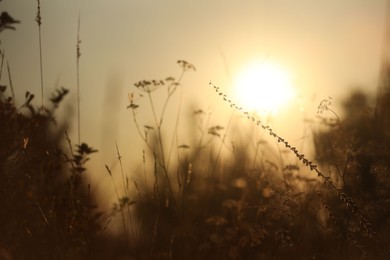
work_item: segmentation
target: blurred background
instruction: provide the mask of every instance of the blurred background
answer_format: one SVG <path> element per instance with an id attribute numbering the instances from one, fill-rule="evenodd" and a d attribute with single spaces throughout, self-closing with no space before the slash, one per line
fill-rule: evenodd
<path id="1" fill-rule="evenodd" d="M 284 0 L 268 1 L 208 1 L 204 0 L 190 1 L 169 0 L 165 1 L 154 1 L 118 0 L 114 1 L 94 0 L 46 1 L 41 1 L 43 68 L 45 96 L 47 100 L 51 93 L 62 86 L 70 90 L 70 95 L 58 113 L 60 117 L 73 120 L 69 130 L 72 142 L 77 143 L 76 94 L 76 51 L 78 20 L 80 15 L 81 56 L 80 60 L 81 140 L 99 150 L 90 169 L 92 186 L 98 190 L 112 189 L 104 164 L 114 168 L 117 164 L 115 143 L 117 143 L 127 172 L 137 169 L 142 158 L 142 141 L 137 134 L 130 110 L 125 108 L 129 104 L 128 93 L 140 93 L 133 84 L 141 80 L 164 79 L 169 76 L 179 78 L 182 69 L 176 64 L 176 60 L 186 60 L 196 67 L 196 72 L 188 71 L 180 82 L 183 89 L 181 120 L 179 125 L 180 143 L 187 143 L 188 125 L 195 109 L 201 109 L 210 113 L 210 122 L 226 127 L 231 113 L 228 105 L 222 101 L 210 86 L 209 81 L 244 106 L 235 93 L 242 91 L 236 80 L 252 63 L 275 64 L 288 74 L 293 94 L 272 117 L 271 124 L 279 134 L 294 142 L 299 142 L 303 136 L 303 119 L 315 117 L 320 100 L 332 97 L 334 110 L 342 117 L 342 100 L 354 90 L 358 89 L 375 96 L 380 78 L 381 59 L 385 48 L 386 0 L 367 1 L 363 0 L 295 1 Z M 1 34 L 1 47 L 9 64 L 16 97 L 22 100 L 26 91 L 34 92 L 39 97 L 40 87 L 38 28 L 36 21 L 37 1 L 3 0 L 0 6 L 21 22 L 15 31 L 7 30 Z M 146 100 L 139 100 L 137 114 L 141 125 L 150 125 L 153 121 Z M 178 93 L 167 110 L 167 127 L 176 120 Z M 155 95 L 156 106 L 161 107 L 163 100 L 159 94 Z M 111 196 L 103 196 L 107 203 L 113 202 Z M 9 81 L 4 75 L 2 84 Z"/>

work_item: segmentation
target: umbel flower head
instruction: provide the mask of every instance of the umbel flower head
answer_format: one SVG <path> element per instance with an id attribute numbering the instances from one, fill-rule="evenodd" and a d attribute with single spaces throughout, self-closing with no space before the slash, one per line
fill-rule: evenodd
<path id="1" fill-rule="evenodd" d="M 149 81 L 147 80 L 143 80 L 134 84 L 135 87 L 143 91 L 148 93 L 152 92 L 157 89 L 161 86 L 165 85 L 163 80 L 153 80 Z"/>
<path id="2" fill-rule="evenodd" d="M 194 65 L 184 60 L 178 60 L 177 62 L 179 65 L 183 70 L 184 71 L 191 70 L 196 71 L 196 69 Z"/>

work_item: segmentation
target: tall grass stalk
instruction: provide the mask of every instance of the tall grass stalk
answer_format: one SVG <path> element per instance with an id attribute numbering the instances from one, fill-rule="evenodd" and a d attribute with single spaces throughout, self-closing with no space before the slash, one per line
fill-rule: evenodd
<path id="1" fill-rule="evenodd" d="M 38 26 L 38 32 L 39 44 L 39 48 L 40 68 L 40 74 L 41 94 L 41 106 L 42 114 L 44 114 L 45 113 L 44 108 L 44 89 L 43 70 L 43 65 L 42 56 L 43 58 L 42 49 L 41 30 L 42 19 L 41 14 L 40 0 L 37 0 L 37 12 L 35 20 L 37 22 Z"/>
<path id="2" fill-rule="evenodd" d="M 69 151 L 71 156 L 71 158 L 74 158 L 74 154 L 71 141 L 69 136 L 66 130 L 65 132 L 65 136 L 69 147 Z M 69 184 L 71 188 L 70 189 L 70 193 L 71 203 L 74 203 L 74 196 L 75 198 L 74 191 L 74 183 L 72 180 L 72 178 L 69 179 Z M 71 166 L 71 168 L 73 172 L 72 177 L 74 177 L 74 175 L 77 171 L 76 169 L 77 167 L 72 159 L 68 159 L 69 162 Z"/>
<path id="3" fill-rule="evenodd" d="M 207 113 L 207 117 L 206 120 L 202 120 L 204 119 L 203 116 L 206 112 L 200 109 L 200 110 L 195 111 L 193 115 L 198 116 L 199 120 L 199 125 L 198 130 L 200 131 L 200 135 L 199 140 L 196 147 L 195 151 L 192 157 L 192 160 L 194 160 L 199 154 L 202 148 L 208 145 L 211 141 L 211 139 L 205 144 L 203 144 L 204 139 L 206 135 L 208 132 L 208 127 L 210 124 L 211 116 L 211 112 Z"/>
<path id="4" fill-rule="evenodd" d="M 375 243 L 379 246 L 382 252 L 387 253 L 382 241 L 378 234 L 373 230 L 372 225 L 363 214 L 358 206 L 354 200 L 335 185 L 331 178 L 325 175 L 318 167 L 318 166 L 309 160 L 295 147 L 289 144 L 285 139 L 280 136 L 269 126 L 265 124 L 259 119 L 243 108 L 237 105 L 225 94 L 220 90 L 220 88 L 214 85 L 210 81 L 209 85 L 213 87 L 217 94 L 223 98 L 223 100 L 229 104 L 231 108 L 237 110 L 243 114 L 251 121 L 264 130 L 275 139 L 279 143 L 281 143 L 297 157 L 310 171 L 315 173 L 319 177 L 323 180 L 326 185 L 335 191 L 340 200 L 344 202 L 348 208 L 358 219 L 361 226 L 368 236 L 373 239 Z"/>
<path id="5" fill-rule="evenodd" d="M 80 14 L 78 15 L 77 34 L 76 53 L 76 67 L 77 93 L 77 108 L 78 136 L 78 144 L 80 144 L 81 134 L 81 129 L 80 108 L 80 86 L 79 67 L 79 63 L 81 55 L 80 48 L 81 41 L 80 38 Z"/>
<path id="6" fill-rule="evenodd" d="M 11 74 L 10 69 L 9 63 L 7 61 L 7 65 L 8 77 L 11 91 L 13 104 L 15 107 L 15 98 L 14 89 L 13 87 Z"/>
<path id="7" fill-rule="evenodd" d="M 129 243 L 129 237 L 127 228 L 126 221 L 123 209 L 120 205 L 121 220 L 122 220 L 123 229 L 126 239 L 127 246 Z M 109 175 L 114 187 L 115 193 L 117 197 L 118 202 L 120 202 L 120 196 L 116 185 L 114 179 L 112 175 L 112 171 L 110 169 L 106 164 L 105 167 Z"/>
<path id="8" fill-rule="evenodd" d="M 233 111 L 229 119 L 229 121 L 224 134 L 222 138 L 221 143 L 218 150 L 217 156 L 216 156 L 212 171 L 211 173 L 211 177 L 214 178 L 215 171 L 218 163 L 219 157 L 221 156 L 222 148 L 224 144 L 227 134 L 228 129 L 229 129 L 232 122 L 232 120 L 234 116 L 235 112 Z"/>
<path id="9" fill-rule="evenodd" d="M 144 149 L 142 151 L 142 161 L 143 167 L 144 183 L 144 187 L 146 193 L 148 189 L 147 186 L 148 188 L 147 183 L 146 168 L 146 153 Z"/>
<path id="10" fill-rule="evenodd" d="M 5 50 L 0 50 L 1 61 L 0 66 L 0 81 L 1 83 L 2 75 L 3 67 L 5 56 Z"/>
<path id="11" fill-rule="evenodd" d="M 126 206 L 129 219 L 131 232 L 132 233 L 133 241 L 135 241 L 135 235 L 133 223 L 131 210 L 130 209 L 130 205 L 128 189 L 128 181 L 127 176 L 125 179 L 122 162 L 122 157 L 120 154 L 119 149 L 117 143 L 115 143 L 116 147 L 117 154 L 117 158 L 119 162 L 121 173 L 124 192 L 126 202 Z"/>

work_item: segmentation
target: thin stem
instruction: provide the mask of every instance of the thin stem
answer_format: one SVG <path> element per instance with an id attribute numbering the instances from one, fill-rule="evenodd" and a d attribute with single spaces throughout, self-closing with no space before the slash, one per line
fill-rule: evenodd
<path id="1" fill-rule="evenodd" d="M 5 54 L 5 50 L 1 51 L 0 49 L 1 58 L 0 73 L 0 80 L 1 82 L 2 74 L 3 66 Z"/>
<path id="2" fill-rule="evenodd" d="M 213 169 L 211 173 L 211 176 L 214 177 L 214 174 L 216 169 L 217 163 L 219 159 L 223 145 L 224 144 L 227 132 L 231 124 L 233 117 L 235 113 L 234 109 L 231 115 L 225 132 L 222 139 L 221 144 L 218 151 L 217 156 L 214 163 Z"/>
<path id="3" fill-rule="evenodd" d="M 177 82 L 173 82 L 174 86 L 173 90 L 169 90 L 169 86 L 168 89 L 168 95 L 166 99 L 165 100 L 160 117 L 159 125 L 161 126 L 162 124 L 163 119 L 165 112 L 166 109 L 170 99 L 173 94 L 174 94 L 184 75 L 185 71 L 183 70 Z"/>
<path id="4" fill-rule="evenodd" d="M 156 112 L 152 98 L 151 94 L 152 93 L 148 92 L 148 96 L 150 104 L 155 122 L 156 126 L 157 126 L 158 140 L 160 148 L 161 164 L 164 169 L 165 172 L 167 172 L 165 161 L 165 157 L 164 153 L 162 137 L 161 130 L 161 125 L 157 119 Z M 161 119 L 160 121 L 162 122 Z"/>
<path id="5" fill-rule="evenodd" d="M 327 110 L 329 110 L 333 115 L 334 113 L 334 115 L 337 119 L 339 127 L 340 129 L 341 127 L 341 121 L 339 117 L 336 112 L 328 107 Z"/>
<path id="6" fill-rule="evenodd" d="M 15 107 L 15 97 L 14 90 L 12 82 L 11 74 L 9 64 L 7 61 L 7 65 L 8 75 L 9 81 L 12 97 L 13 104 Z"/>
<path id="7" fill-rule="evenodd" d="M 151 94 L 152 93 L 148 92 L 148 96 L 152 111 L 156 126 L 157 126 L 158 141 L 161 155 L 160 167 L 161 166 L 164 173 L 164 177 L 166 181 L 170 198 L 172 201 L 175 207 L 176 207 L 176 203 L 173 192 L 172 187 L 172 185 L 168 174 L 168 170 L 165 159 L 164 147 L 163 143 L 161 130 L 162 118 L 158 121 L 157 119 L 156 112 L 152 98 Z M 173 90 L 171 93 L 175 92 Z M 161 116 L 163 117 L 163 113 Z M 168 99 L 170 96 L 169 94 Z"/>
<path id="8" fill-rule="evenodd" d="M 43 72 L 42 48 L 41 33 L 41 29 L 42 19 L 40 11 L 40 0 L 37 0 L 37 5 L 38 3 L 37 10 L 36 21 L 38 25 L 39 43 L 39 49 L 40 67 L 40 75 L 41 93 L 41 107 L 43 115 L 45 113 L 44 108 L 44 91 Z"/>
<path id="9" fill-rule="evenodd" d="M 137 119 L 135 112 L 135 109 L 131 109 L 132 111 L 132 115 L 134 123 L 136 127 L 136 129 L 138 133 L 142 139 L 147 145 L 149 149 L 151 149 L 150 145 L 147 143 L 147 139 L 146 136 L 143 135 L 140 129 Z"/>
<path id="10" fill-rule="evenodd" d="M 119 162 L 122 176 L 122 181 L 125 195 L 127 196 L 127 190 L 125 186 L 125 181 L 123 168 L 121 159 L 121 155 L 120 155 L 118 146 L 116 142 L 115 142 L 117 154 L 117 158 Z"/>
<path id="11" fill-rule="evenodd" d="M 158 128 L 160 125 L 159 120 L 157 118 L 156 111 L 154 105 L 153 98 L 152 100 L 151 92 L 149 91 L 146 93 L 148 94 L 148 98 L 152 111 L 153 116 L 155 123 L 155 124 Z"/>
<path id="12" fill-rule="evenodd" d="M 128 201 L 129 198 L 128 192 L 128 188 L 126 184 L 127 182 L 125 179 L 121 157 L 117 143 L 115 143 L 117 152 L 117 158 L 119 162 L 121 171 L 122 180 L 124 191 L 125 197 Z M 131 210 L 130 212 L 130 207 L 129 202 L 127 202 L 126 205 L 128 213 L 130 224 L 131 231 L 132 233 L 133 239 L 135 242 L 135 236 L 133 224 Z M 127 178 L 126 179 L 127 181 Z"/>
<path id="13" fill-rule="evenodd" d="M 81 129 L 80 102 L 80 86 L 79 67 L 79 63 L 81 55 L 80 48 L 81 41 L 80 38 L 80 13 L 78 17 L 77 37 L 76 52 L 76 56 L 77 84 L 77 107 L 78 115 L 77 113 L 78 119 L 78 144 L 80 144 L 81 136 Z"/>
<path id="14" fill-rule="evenodd" d="M 39 26 L 39 42 L 40 60 L 40 73 L 41 89 L 41 93 L 42 109 L 42 113 L 44 113 L 44 91 L 43 74 L 43 68 L 42 55 L 41 38 L 41 30 Z"/>
<path id="15" fill-rule="evenodd" d="M 123 227 L 126 238 L 127 244 L 129 244 L 129 240 L 128 236 L 127 227 L 126 223 L 123 209 L 121 205 L 119 205 Z M 120 204 L 120 198 L 118 190 L 113 177 L 111 171 L 107 165 L 105 165 L 106 169 L 108 172 L 110 176 L 111 181 L 112 181 L 117 198 L 117 199 Z"/>
<path id="16" fill-rule="evenodd" d="M 204 136 L 206 135 L 207 126 L 209 126 L 209 124 L 211 117 L 209 112 L 207 119 L 205 123 L 203 123 L 203 120 L 200 120 L 200 124 L 198 128 L 201 134 L 198 142 L 196 151 L 195 152 L 192 157 L 192 160 L 196 160 L 195 159 L 200 152 L 200 150 L 207 146 L 207 145 L 211 143 L 212 139 L 205 143 L 207 144 L 202 145 Z"/>
<path id="17" fill-rule="evenodd" d="M 167 169 L 169 166 L 170 160 L 173 148 L 175 141 L 178 142 L 177 134 L 178 124 L 179 126 L 180 113 L 181 109 L 183 92 L 181 88 L 179 102 L 177 112 L 178 110 L 175 123 L 174 132 L 171 145 L 168 156 L 167 161 Z M 162 119 L 165 112 L 166 105 L 168 102 L 168 100 L 176 89 L 175 89 L 171 92 L 170 92 L 168 97 L 165 102 L 161 116 L 161 122 L 162 124 Z M 181 74 L 177 83 L 178 84 L 179 84 L 183 76 L 185 71 L 183 70 Z"/>
<path id="18" fill-rule="evenodd" d="M 146 158 L 145 151 L 143 148 L 142 154 L 143 170 L 144 180 L 145 192 L 147 196 L 148 194 L 147 184 L 146 169 Z"/>
<path id="19" fill-rule="evenodd" d="M 256 161 L 260 144 L 259 141 L 256 141 L 255 150 L 254 156 L 253 158 L 252 165 L 250 173 L 250 176 L 252 176 L 252 175 L 255 170 Z M 255 139 L 258 140 L 258 138 Z"/>

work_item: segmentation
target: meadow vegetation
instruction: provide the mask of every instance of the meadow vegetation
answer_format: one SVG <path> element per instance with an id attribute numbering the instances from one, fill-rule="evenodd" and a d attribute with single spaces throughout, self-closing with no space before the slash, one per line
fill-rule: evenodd
<path id="1" fill-rule="evenodd" d="M 313 133 L 316 156 L 314 163 L 259 118 L 237 105 L 217 87 L 210 83 L 210 96 L 215 91 L 232 109 L 232 117 L 226 125 L 210 122 L 210 114 L 201 109 L 194 109 L 192 116 L 192 135 L 185 143 L 178 139 L 178 131 L 182 109 L 182 78 L 188 73 L 196 73 L 195 65 L 179 59 L 180 76 L 156 80 L 143 80 L 136 82 L 127 107 L 136 130 L 144 145 L 139 151 L 143 156 L 139 170 L 128 176 L 123 169 L 119 142 L 116 146 L 119 174 L 106 165 L 104 169 L 110 177 L 117 197 L 110 212 L 97 211 L 98 204 L 85 177 L 87 162 L 97 150 L 79 141 L 75 146 L 67 135 L 68 123 L 58 124 L 54 113 L 69 91 L 66 87 L 56 90 L 50 98 L 51 105 L 34 105 L 34 94 L 27 92 L 23 104 L 17 107 L 11 80 L 0 89 L 0 259 L 283 259 L 387 259 L 390 239 L 390 142 L 389 138 L 390 128 L 385 116 L 375 111 L 388 111 L 388 101 L 374 104 L 383 108 L 370 107 L 365 93 L 355 92 L 345 101 L 345 115 L 341 119 L 332 108 L 331 99 L 325 99 L 319 104 L 317 122 L 324 126 Z M 107 216 L 120 221 L 121 233 L 106 232 L 110 227 Z M 282 154 L 272 149 L 274 141 L 284 152 L 297 159 L 293 163 L 282 160 Z M 248 125 L 263 134 L 259 137 L 238 130 L 244 128 L 239 124 Z M 14 29 L 15 20 L 1 19 L 0 33 L 3 29 Z M 167 115 L 167 107 L 176 105 L 177 115 Z M 173 123 L 173 131 L 166 130 L 168 116 Z M 164 100 L 161 107 L 156 106 L 156 95 Z M 3 49 L 1 53 L 1 74 L 5 58 Z M 178 104 L 171 102 L 174 96 L 180 97 Z M 77 49 L 77 64 L 80 57 Z"/>

